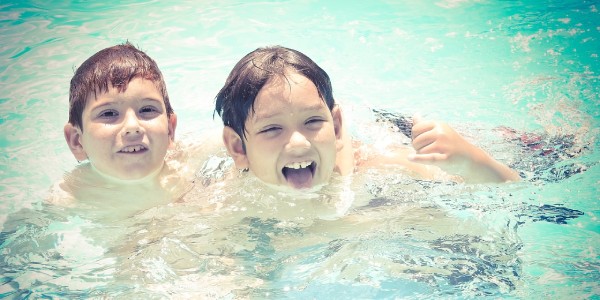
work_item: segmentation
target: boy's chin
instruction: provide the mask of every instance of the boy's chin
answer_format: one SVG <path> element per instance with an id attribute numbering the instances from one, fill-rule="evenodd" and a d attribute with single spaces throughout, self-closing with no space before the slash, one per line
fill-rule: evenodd
<path id="1" fill-rule="evenodd" d="M 288 193 L 293 194 L 307 194 L 319 192 L 325 185 L 326 184 L 312 184 L 308 186 L 303 186 L 299 187 L 292 184 L 288 182 L 287 184 L 272 184 L 266 183 L 271 187 L 279 191 Z"/>
<path id="2" fill-rule="evenodd" d="M 270 189 L 275 191 L 288 193 L 291 194 L 308 194 L 318 192 L 327 184 L 323 183 L 319 183 L 314 181 L 314 177 L 312 181 L 311 179 L 310 185 L 298 187 L 298 186 L 291 183 L 286 180 L 285 181 L 271 182 L 257 176 L 251 170 L 248 174 L 258 182 L 262 183 Z"/>
<path id="3" fill-rule="evenodd" d="M 109 173 L 110 172 L 105 172 L 96 168 L 91 164 L 94 171 L 103 178 L 109 181 L 119 182 L 125 184 L 135 184 L 143 182 L 150 180 L 154 178 L 159 174 L 162 169 L 162 166 L 155 170 L 151 170 L 144 172 L 125 172 L 117 173 L 113 172 Z"/>

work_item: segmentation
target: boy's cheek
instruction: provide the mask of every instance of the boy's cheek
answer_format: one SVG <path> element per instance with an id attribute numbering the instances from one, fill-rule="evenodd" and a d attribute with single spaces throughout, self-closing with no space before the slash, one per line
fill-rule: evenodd
<path id="1" fill-rule="evenodd" d="M 341 151 L 344 147 L 344 144 L 342 140 L 336 139 L 335 145 L 336 151 L 337 152 Z"/>

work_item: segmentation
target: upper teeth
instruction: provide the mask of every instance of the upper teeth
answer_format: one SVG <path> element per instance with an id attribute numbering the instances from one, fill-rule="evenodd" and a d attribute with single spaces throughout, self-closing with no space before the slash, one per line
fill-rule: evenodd
<path id="1" fill-rule="evenodd" d="M 139 151 L 143 149 L 145 149 L 145 147 L 141 145 L 138 145 L 134 146 L 129 146 L 122 149 L 121 152 L 135 152 Z"/>
<path id="2" fill-rule="evenodd" d="M 290 168 L 295 169 L 305 168 L 312 164 L 312 162 L 310 161 L 306 161 L 304 162 L 299 162 L 291 163 L 285 166 L 286 168 Z"/>

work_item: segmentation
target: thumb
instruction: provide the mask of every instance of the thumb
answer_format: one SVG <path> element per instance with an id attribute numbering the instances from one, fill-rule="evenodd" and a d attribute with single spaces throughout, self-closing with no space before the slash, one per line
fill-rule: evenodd
<path id="1" fill-rule="evenodd" d="M 423 121 L 423 117 L 420 113 L 416 113 L 412 116 L 413 126 L 418 123 L 422 121 Z"/>

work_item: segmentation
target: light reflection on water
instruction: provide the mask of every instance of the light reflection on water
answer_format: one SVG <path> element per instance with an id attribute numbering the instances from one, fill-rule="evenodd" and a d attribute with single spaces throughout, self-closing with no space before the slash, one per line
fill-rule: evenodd
<path id="1" fill-rule="evenodd" d="M 298 199 L 257 190 L 258 181 L 245 178 L 246 184 L 217 203 L 218 208 L 206 209 L 210 200 L 163 205 L 117 220 L 112 216 L 108 222 L 94 210 L 48 208 L 42 211 L 21 212 L 12 217 L 23 216 L 21 220 L 10 220 L 6 223 L 12 240 L 3 245 L 10 267 L 17 267 L 16 257 L 24 258 L 23 264 L 43 264 L 42 268 L 28 268 L 10 275 L 14 278 L 31 278 L 41 271 L 53 274 L 31 283 L 41 294 L 45 289 L 85 294 L 91 289 L 105 293 L 110 296 L 144 293 L 160 295 L 183 292 L 188 295 L 213 296 L 233 295 L 237 297 L 288 296 L 308 294 L 337 286 L 356 287 L 363 297 L 437 295 L 453 294 L 478 295 L 505 293 L 514 290 L 518 282 L 520 266 L 516 252 L 520 247 L 514 220 L 505 217 L 498 224 L 486 223 L 467 215 L 455 216 L 435 200 L 423 199 L 414 196 L 414 190 L 405 198 L 401 198 L 403 184 L 411 184 L 408 178 L 400 185 L 394 177 L 394 187 L 382 185 L 393 198 L 380 191 L 374 199 L 367 190 L 355 195 L 354 206 L 338 217 L 331 217 L 339 198 L 338 186 L 310 198 Z M 28 225 L 24 233 L 12 232 L 11 225 L 23 231 L 22 220 L 39 220 L 44 222 Z M 420 187 L 434 193 L 436 185 Z M 446 186 L 441 186 L 441 195 L 448 196 Z M 399 285 L 405 289 L 398 295 Z M 412 182 L 418 190 L 420 183 Z M 492 214 L 480 209 L 481 214 Z M 113 291 L 112 286 L 122 287 Z"/>
<path id="2" fill-rule="evenodd" d="M 56 3 L 51 7 L 34 1 L 20 4 L 4 3 L 0 12 L 1 137 L 0 189 L 2 276 L 0 295 L 75 297 L 79 296 L 255 298 L 299 298 L 335 296 L 353 298 L 506 296 L 511 297 L 583 297 L 599 295 L 598 154 L 599 37 L 597 7 L 590 1 L 525 3 L 464 1 L 424 1 L 345 3 L 296 2 L 240 3 L 233 1 L 196 2 Z M 376 140 L 367 107 L 409 115 L 416 112 L 453 123 L 498 158 L 516 167 L 526 179 L 523 183 L 495 186 L 470 186 L 415 181 L 402 175 L 375 172 L 337 183 L 310 199 L 293 199 L 261 188 L 249 178 L 239 190 L 223 190 L 218 184 L 219 168 L 213 169 L 211 190 L 195 189 L 183 203 L 158 204 L 148 209 L 123 212 L 118 206 L 100 213 L 98 206 L 66 208 L 43 204 L 48 188 L 76 165 L 61 136 L 67 116 L 68 83 L 75 67 L 97 50 L 129 39 L 155 58 L 163 71 L 179 121 L 178 139 L 198 141 L 197 132 L 220 128 L 211 118 L 211 102 L 236 60 L 258 46 L 280 44 L 303 51 L 320 64 L 332 78 L 335 95 L 353 117 L 353 133 L 363 140 Z M 521 138 L 526 131 L 541 136 L 538 144 Z M 349 198 L 353 206 L 344 209 Z"/>

